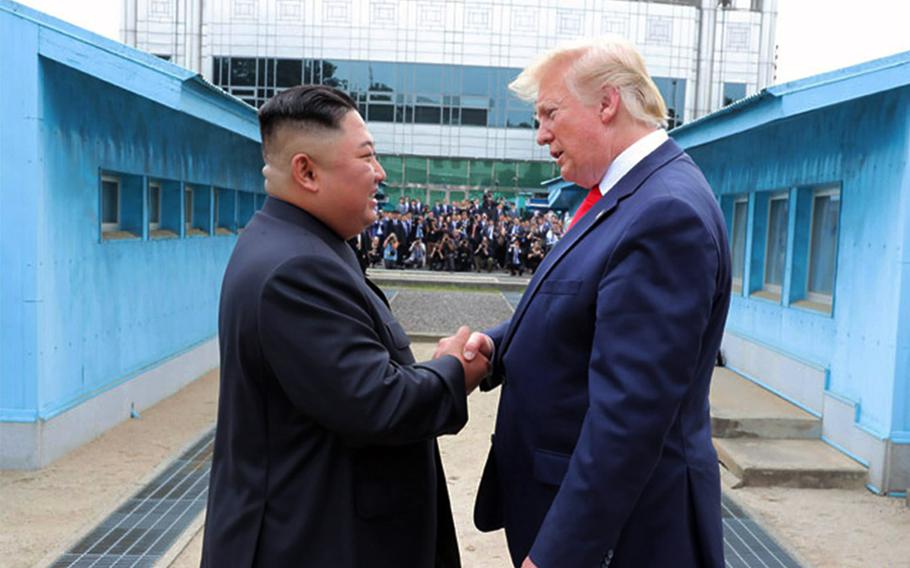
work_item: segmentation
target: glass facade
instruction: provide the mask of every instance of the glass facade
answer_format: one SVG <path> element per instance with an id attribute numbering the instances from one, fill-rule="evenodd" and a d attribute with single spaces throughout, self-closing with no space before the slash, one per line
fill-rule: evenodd
<path id="1" fill-rule="evenodd" d="M 507 85 L 522 69 L 420 63 L 355 61 L 351 60 L 214 57 L 213 84 L 257 107 L 283 89 L 301 84 L 324 84 L 344 90 L 356 101 L 362 114 L 368 121 L 381 122 L 521 128 L 533 128 L 533 109 L 509 92 Z"/>
<path id="2" fill-rule="evenodd" d="M 281 90 L 301 84 L 324 84 L 344 90 L 357 102 L 361 114 L 370 122 L 382 122 L 515 128 L 535 128 L 532 106 L 520 100 L 509 91 L 508 84 L 521 72 L 521 68 L 466 66 L 421 63 L 355 61 L 351 60 L 214 57 L 213 83 L 235 96 L 258 108 Z M 671 128 L 683 123 L 686 94 L 686 79 L 653 77 L 669 109 Z"/>

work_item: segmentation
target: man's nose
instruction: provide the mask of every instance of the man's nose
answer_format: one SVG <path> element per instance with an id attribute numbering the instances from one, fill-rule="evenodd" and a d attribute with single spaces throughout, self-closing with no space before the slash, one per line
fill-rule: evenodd
<path id="1" fill-rule="evenodd" d="M 385 180 L 387 176 L 386 177 L 386 173 L 384 169 L 381 165 L 377 159 L 376 163 L 377 167 L 376 175 L 377 173 L 377 182 L 381 182 Z"/>
<path id="2" fill-rule="evenodd" d="M 552 133 L 546 128 L 542 125 L 539 125 L 537 132 L 536 141 L 538 145 L 544 145 L 549 144 L 552 139 Z"/>

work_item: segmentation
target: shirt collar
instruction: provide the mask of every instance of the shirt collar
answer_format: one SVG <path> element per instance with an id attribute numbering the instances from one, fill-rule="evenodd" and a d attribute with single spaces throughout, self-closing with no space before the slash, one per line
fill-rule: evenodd
<path id="1" fill-rule="evenodd" d="M 599 184 L 601 195 L 604 195 L 635 166 L 667 140 L 668 136 L 664 129 L 659 128 L 638 140 L 627 148 L 612 161 Z"/>

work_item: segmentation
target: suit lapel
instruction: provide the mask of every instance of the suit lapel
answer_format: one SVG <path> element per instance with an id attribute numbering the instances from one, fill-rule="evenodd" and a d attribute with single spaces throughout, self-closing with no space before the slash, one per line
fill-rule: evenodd
<path id="1" fill-rule="evenodd" d="M 557 244 L 551 252 L 545 257 L 528 286 L 517 307 L 503 340 L 502 346 L 499 350 L 499 358 L 504 355 L 518 326 L 526 311 L 527 307 L 552 269 L 584 238 L 604 219 L 610 216 L 622 200 L 631 195 L 656 171 L 681 155 L 683 151 L 672 139 L 668 139 L 627 173 L 610 191 L 594 204 L 591 208 Z"/>

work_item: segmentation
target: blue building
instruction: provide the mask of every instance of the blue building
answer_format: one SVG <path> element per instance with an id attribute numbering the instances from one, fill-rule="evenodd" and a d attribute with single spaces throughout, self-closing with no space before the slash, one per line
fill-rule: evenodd
<path id="1" fill-rule="evenodd" d="M 672 135 L 700 165 L 720 200 L 729 229 L 734 271 L 734 291 L 723 349 L 729 366 L 822 419 L 823 439 L 867 466 L 872 489 L 884 493 L 905 491 L 910 485 L 910 127 L 910 52 L 766 89 L 746 99 L 672 131 Z"/>
<path id="2" fill-rule="evenodd" d="M 38 468 L 124 419 L 172 393 L 217 364 L 216 320 L 220 281 L 237 234 L 263 200 L 259 135 L 255 110 L 184 69 L 11 2 L 0 0 L 0 223 L 0 467 Z"/>

